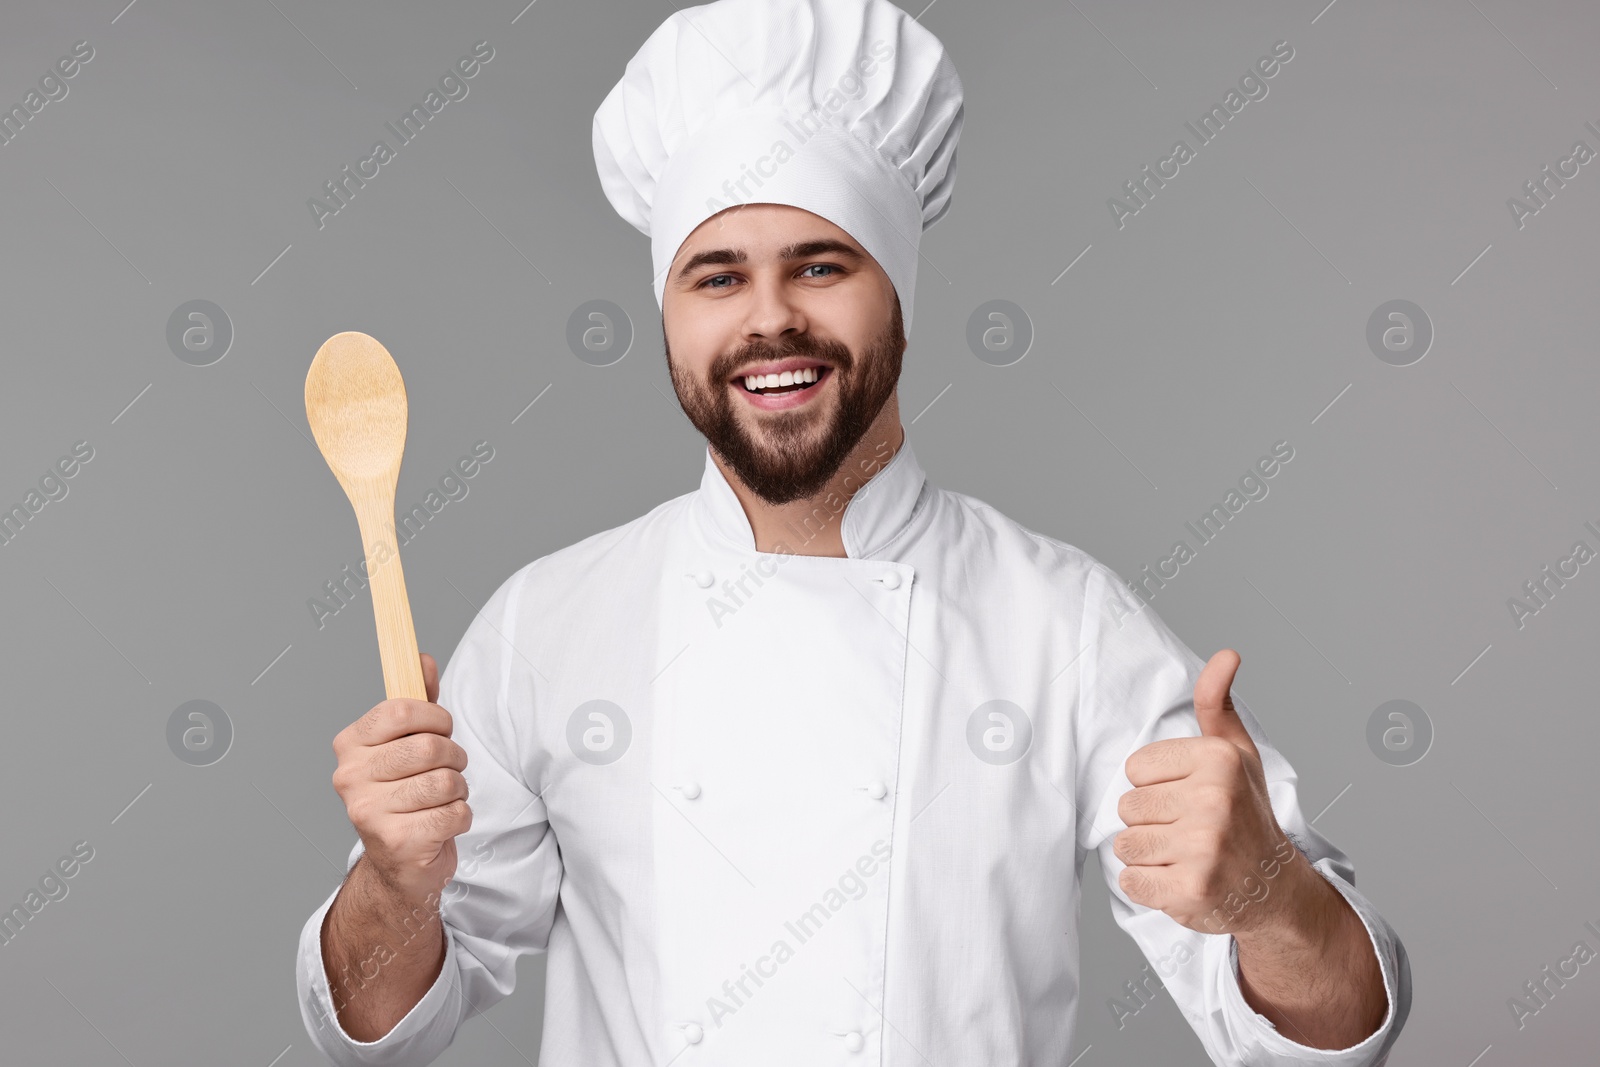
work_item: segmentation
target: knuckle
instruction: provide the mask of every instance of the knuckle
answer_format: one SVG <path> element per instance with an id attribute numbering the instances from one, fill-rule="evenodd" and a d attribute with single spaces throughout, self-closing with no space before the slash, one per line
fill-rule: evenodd
<path id="1" fill-rule="evenodd" d="M 439 752 L 438 735 L 426 732 L 411 735 L 405 739 L 409 756 L 417 766 L 426 769 L 431 769 L 439 765 L 438 756 Z"/>
<path id="2" fill-rule="evenodd" d="M 448 802 L 463 799 L 465 792 L 465 779 L 452 769 L 445 767 L 432 769 L 407 780 L 414 788 L 410 799 L 422 806 L 435 807 L 448 806 Z"/>
<path id="3" fill-rule="evenodd" d="M 444 736 L 435 733 L 426 734 L 425 750 L 426 756 L 432 766 L 439 767 L 446 767 L 454 762 L 454 750 L 459 747 Z"/>
<path id="4" fill-rule="evenodd" d="M 384 700 L 373 709 L 374 725 L 385 725 L 395 729 L 402 729 L 410 722 L 410 712 L 407 703 L 399 698 Z"/>
<path id="5" fill-rule="evenodd" d="M 436 768 L 427 772 L 425 776 L 428 782 L 428 794 L 429 798 L 441 803 L 447 800 L 457 799 L 459 788 L 454 778 L 455 772 L 448 768 Z"/>
<path id="6" fill-rule="evenodd" d="M 1204 739 L 1207 743 L 1206 751 L 1209 759 L 1224 767 L 1235 768 L 1243 765 L 1243 751 L 1232 742 L 1224 738 L 1216 737 L 1208 737 Z"/>
<path id="7" fill-rule="evenodd" d="M 372 803 L 369 797 L 364 794 L 358 794 L 346 800 L 347 815 L 352 824 L 359 828 L 367 826 L 372 812 Z"/>

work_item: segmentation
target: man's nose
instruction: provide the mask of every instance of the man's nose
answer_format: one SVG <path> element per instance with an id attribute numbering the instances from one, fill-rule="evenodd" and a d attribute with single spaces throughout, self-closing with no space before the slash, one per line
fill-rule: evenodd
<path id="1" fill-rule="evenodd" d="M 806 322 L 802 311 L 783 283 L 777 279 L 761 278 L 751 282 L 751 295 L 743 328 L 746 340 L 761 339 L 775 341 L 806 332 Z"/>

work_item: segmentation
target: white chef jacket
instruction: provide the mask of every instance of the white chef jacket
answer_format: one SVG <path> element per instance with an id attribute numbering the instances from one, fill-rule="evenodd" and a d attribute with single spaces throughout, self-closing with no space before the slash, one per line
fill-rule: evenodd
<path id="1" fill-rule="evenodd" d="M 1389 1007 L 1380 1030 L 1346 1050 L 1313 1050 L 1281 1034 L 1242 999 L 1232 934 L 1195 932 L 1125 897 L 1113 848 L 1126 758 L 1150 741 L 1199 734 L 1191 693 L 1203 664 L 1110 569 L 1074 546 L 1028 530 L 977 499 L 928 484 L 908 440 L 843 509 L 844 558 L 758 552 L 744 509 L 707 451 L 701 486 L 634 520 L 531 562 L 501 585 L 468 628 L 442 677 L 440 704 L 453 714 L 453 739 L 467 751 L 472 827 L 457 839 L 459 868 L 442 901 L 448 946 L 441 974 L 416 1006 L 378 1041 L 352 1041 L 338 1024 L 320 954 L 320 929 L 335 890 L 303 926 L 296 974 L 302 1015 L 314 1043 L 338 1066 L 430 1064 L 466 1017 L 511 994 L 520 955 L 548 953 L 541 1065 L 604 1067 L 1064 1065 L 1069 1059 L 1081 989 L 1078 971 L 1079 883 L 1088 851 L 1098 850 L 1116 921 L 1140 946 L 1215 1064 L 1381 1066 L 1410 1009 L 1410 967 L 1395 931 L 1353 885 L 1353 864 L 1302 815 L 1294 771 L 1235 694 L 1237 712 L 1260 751 L 1277 820 L 1362 918 L 1380 963 Z"/>

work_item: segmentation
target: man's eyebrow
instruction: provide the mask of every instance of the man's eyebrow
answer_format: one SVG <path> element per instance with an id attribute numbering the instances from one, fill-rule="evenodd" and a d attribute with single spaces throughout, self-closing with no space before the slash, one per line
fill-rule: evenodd
<path id="1" fill-rule="evenodd" d="M 829 253 L 860 261 L 863 257 L 861 253 L 849 245 L 834 239 L 816 239 L 814 240 L 795 243 L 785 247 L 779 253 L 780 258 L 787 260 L 799 259 Z"/>
<path id="2" fill-rule="evenodd" d="M 843 242 L 829 238 L 821 238 L 793 243 L 779 250 L 779 258 L 788 261 L 824 254 L 833 254 L 859 261 L 864 258 L 861 252 Z M 723 248 L 703 251 L 691 256 L 675 277 L 681 281 L 699 268 L 708 265 L 733 265 L 745 263 L 748 257 L 742 249 Z"/>
<path id="3" fill-rule="evenodd" d="M 723 265 L 740 264 L 746 262 L 747 257 L 742 249 L 723 248 L 699 252 L 689 259 L 676 275 L 677 279 L 682 280 L 698 268 L 707 265 Z"/>

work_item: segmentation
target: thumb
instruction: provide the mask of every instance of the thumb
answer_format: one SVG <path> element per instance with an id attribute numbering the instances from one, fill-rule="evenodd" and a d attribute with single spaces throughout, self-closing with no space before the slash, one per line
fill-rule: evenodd
<path id="1" fill-rule="evenodd" d="M 429 703 L 437 703 L 439 692 L 439 670 L 436 662 L 430 654 L 423 652 L 420 656 L 425 683 L 426 698 Z"/>
<path id="2" fill-rule="evenodd" d="M 1219 737 L 1230 741 L 1259 760 L 1259 752 L 1237 713 L 1230 692 L 1233 680 L 1242 659 L 1233 649 L 1223 649 L 1212 656 L 1196 681 L 1193 701 L 1201 735 Z"/>

